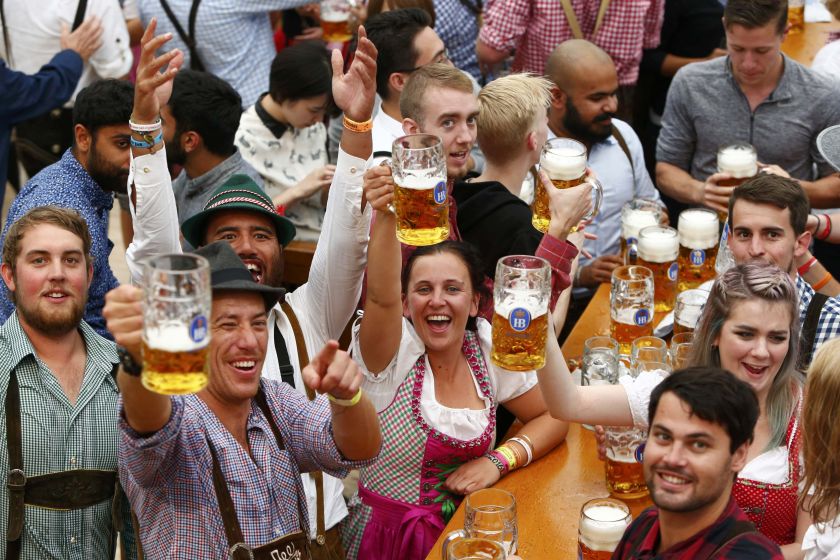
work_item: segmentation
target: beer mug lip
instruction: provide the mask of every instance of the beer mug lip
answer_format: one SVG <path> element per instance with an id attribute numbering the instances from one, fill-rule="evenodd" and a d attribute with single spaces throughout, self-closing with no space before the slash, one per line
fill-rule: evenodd
<path id="1" fill-rule="evenodd" d="M 719 146 L 717 153 L 719 157 L 721 153 L 728 151 L 744 151 L 756 155 L 757 153 L 755 148 L 752 144 L 745 142 L 737 142 Z"/>
<path id="2" fill-rule="evenodd" d="M 508 256 L 500 258 L 497 264 L 497 268 L 501 266 L 510 269 L 514 269 L 526 271 L 529 270 L 541 270 L 550 269 L 550 265 L 546 259 L 530 255 L 508 255 Z"/>
<path id="3" fill-rule="evenodd" d="M 677 345 L 684 344 L 689 344 L 693 343 L 694 337 L 694 332 L 684 332 L 682 333 L 678 333 L 673 335 L 671 341 L 671 346 L 673 347 Z"/>
<path id="4" fill-rule="evenodd" d="M 423 150 L 435 148 L 442 149 L 442 139 L 437 135 L 422 133 L 401 136 L 394 140 L 392 144 L 392 154 L 413 150 Z"/>
<path id="5" fill-rule="evenodd" d="M 653 272 L 649 268 L 639 265 L 623 265 L 615 268 L 612 273 L 612 279 L 620 281 L 634 281 L 653 280 Z"/>
<path id="6" fill-rule="evenodd" d="M 705 290 L 694 288 L 695 289 L 684 290 L 677 295 L 676 302 L 686 305 L 704 305 L 708 298 L 709 292 Z"/>
<path id="7" fill-rule="evenodd" d="M 562 137 L 557 137 L 547 140 L 543 147 L 543 153 L 559 149 L 570 150 L 576 150 L 574 154 L 570 153 L 569 155 L 575 157 L 586 157 L 587 151 L 584 144 L 574 139 Z"/>
<path id="8" fill-rule="evenodd" d="M 503 546 L 497 542 L 485 538 L 469 537 L 465 537 L 452 541 L 447 548 L 447 557 L 451 558 L 455 558 L 459 548 L 472 546 L 469 550 L 476 546 L 481 546 L 481 554 L 492 554 L 487 558 L 496 559 L 502 559 L 506 557 L 506 552 Z"/>
<path id="9" fill-rule="evenodd" d="M 178 273 L 193 272 L 201 270 L 209 270 L 209 261 L 204 257 L 199 255 L 188 253 L 171 253 L 150 257 L 143 262 L 144 266 L 149 269 L 157 272 Z"/>
<path id="10" fill-rule="evenodd" d="M 497 488 L 485 488 L 472 492 L 466 496 L 465 508 L 478 509 L 491 505 L 508 510 L 515 510 L 516 502 L 514 495 L 510 492 Z"/>
<path id="11" fill-rule="evenodd" d="M 622 210 L 649 210 L 658 213 L 660 217 L 662 212 L 662 207 L 656 200 L 641 198 L 635 198 L 623 205 Z"/>
<path id="12" fill-rule="evenodd" d="M 607 348 L 614 350 L 617 356 L 619 349 L 619 344 L 614 338 L 603 335 L 598 335 L 587 338 L 584 343 L 584 353 L 588 350 Z"/>
<path id="13" fill-rule="evenodd" d="M 587 515 L 587 511 L 597 506 L 605 506 L 617 509 L 625 514 L 623 517 L 615 519 L 614 522 L 619 522 L 626 521 L 631 517 L 631 513 L 629 507 L 621 501 L 613 498 L 606 497 L 604 498 L 597 498 L 591 499 L 584 503 L 581 509 L 581 515 L 593 521 L 597 521 L 602 522 L 603 520 L 596 519 Z"/>

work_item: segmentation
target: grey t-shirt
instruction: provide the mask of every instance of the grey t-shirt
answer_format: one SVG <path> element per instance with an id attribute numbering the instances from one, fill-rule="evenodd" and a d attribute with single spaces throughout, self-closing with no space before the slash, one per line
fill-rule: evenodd
<path id="1" fill-rule="evenodd" d="M 736 142 L 747 142 L 756 147 L 759 162 L 779 165 L 796 179 L 809 180 L 826 176 L 834 172 L 817 150 L 816 137 L 824 128 L 840 122 L 840 85 L 784 56 L 784 70 L 779 83 L 771 95 L 751 112 L 748 101 L 735 80 L 728 56 L 688 65 L 678 71 L 669 90 L 656 152 L 657 161 L 669 163 L 687 171 L 694 178 L 703 180 L 717 171 L 716 156 L 719 147 Z M 813 164 L 817 165 L 817 178 L 813 173 Z"/>

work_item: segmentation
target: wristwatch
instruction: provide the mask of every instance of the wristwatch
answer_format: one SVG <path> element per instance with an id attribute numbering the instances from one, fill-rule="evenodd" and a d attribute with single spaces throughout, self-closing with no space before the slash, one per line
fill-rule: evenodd
<path id="1" fill-rule="evenodd" d="M 143 369 L 142 364 L 138 364 L 128 350 L 121 345 L 117 345 L 116 348 L 123 371 L 130 376 L 139 377 L 141 374 Z"/>

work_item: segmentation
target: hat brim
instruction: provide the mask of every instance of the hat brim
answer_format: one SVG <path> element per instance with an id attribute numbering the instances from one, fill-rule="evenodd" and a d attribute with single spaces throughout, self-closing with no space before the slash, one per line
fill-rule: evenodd
<path id="1" fill-rule="evenodd" d="M 840 124 L 824 129 L 817 137 L 817 146 L 819 151 L 828 163 L 838 171 L 840 171 Z"/>
<path id="2" fill-rule="evenodd" d="M 296 234 L 296 228 L 290 220 L 278 214 L 269 212 L 251 204 L 243 203 L 230 203 L 199 212 L 185 221 L 180 228 L 185 239 L 194 247 L 199 247 L 207 244 L 205 239 L 207 224 L 211 218 L 220 212 L 235 210 L 247 211 L 261 214 L 269 218 L 274 224 L 279 242 L 285 247 L 293 240 Z"/>
<path id="3" fill-rule="evenodd" d="M 218 291 L 233 291 L 257 293 L 263 297 L 267 311 L 273 308 L 283 297 L 285 293 L 285 289 L 281 288 L 275 288 L 256 283 L 252 281 L 240 280 L 226 281 L 228 282 L 215 283 L 211 286 L 214 293 Z"/>

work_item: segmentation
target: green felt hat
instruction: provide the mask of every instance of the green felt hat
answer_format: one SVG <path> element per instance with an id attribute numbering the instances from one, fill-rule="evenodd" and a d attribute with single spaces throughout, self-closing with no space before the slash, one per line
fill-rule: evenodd
<path id="1" fill-rule="evenodd" d="M 279 241 L 284 246 L 291 242 L 296 233 L 296 228 L 290 220 L 278 214 L 271 198 L 249 177 L 243 174 L 237 174 L 232 176 L 219 187 L 214 192 L 205 205 L 203 211 L 196 214 L 188 219 L 182 224 L 181 229 L 185 239 L 194 247 L 198 247 L 204 244 L 207 224 L 211 217 L 217 213 L 229 210 L 242 210 L 260 213 L 270 218 L 274 224 Z"/>

